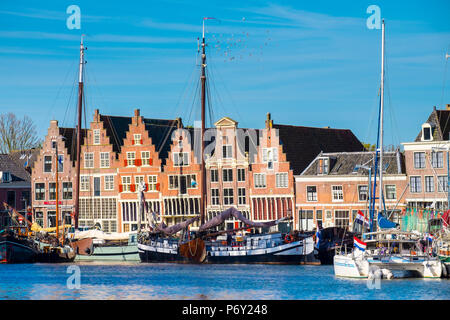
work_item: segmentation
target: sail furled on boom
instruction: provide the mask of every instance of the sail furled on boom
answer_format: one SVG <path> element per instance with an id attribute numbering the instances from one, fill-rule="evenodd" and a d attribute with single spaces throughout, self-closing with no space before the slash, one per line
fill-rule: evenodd
<path id="1" fill-rule="evenodd" d="M 395 228 L 400 224 L 396 223 L 395 223 L 389 220 L 380 213 L 378 213 L 378 219 L 377 217 L 378 226 L 382 229 L 388 229 Z"/>
<path id="2" fill-rule="evenodd" d="M 184 221 L 180 223 L 167 227 L 163 222 L 159 225 L 155 226 L 156 230 L 161 232 L 167 235 L 172 235 L 184 229 L 191 224 L 196 221 L 199 220 L 199 216 L 192 218 Z"/>
<path id="3" fill-rule="evenodd" d="M 284 217 L 280 219 L 271 221 L 263 222 L 255 222 L 248 219 L 239 211 L 235 207 L 231 207 L 213 218 L 205 223 L 199 227 L 199 231 L 204 231 L 222 224 L 226 220 L 233 217 L 241 221 L 250 227 L 269 227 L 277 225 L 278 223 L 282 221 L 291 219 L 291 217 Z"/>

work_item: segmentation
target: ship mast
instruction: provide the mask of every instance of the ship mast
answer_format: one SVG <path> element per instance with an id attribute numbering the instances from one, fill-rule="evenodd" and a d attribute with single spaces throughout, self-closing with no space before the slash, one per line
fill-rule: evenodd
<path id="1" fill-rule="evenodd" d="M 77 132 L 76 155 L 76 176 L 77 182 L 75 185 L 75 194 L 74 217 L 74 225 L 75 229 L 78 229 L 79 207 L 80 178 L 80 164 L 81 142 L 81 126 L 82 112 L 83 90 L 83 71 L 85 62 L 84 59 L 84 51 L 85 49 L 83 45 L 83 34 L 81 38 L 80 51 L 79 76 L 78 96 L 78 100 L 77 119 L 78 117 L 77 126 Z"/>
<path id="2" fill-rule="evenodd" d="M 383 18 L 382 23 L 382 50 L 381 54 L 382 58 L 381 67 L 381 77 L 380 100 L 380 133 L 379 131 L 380 137 L 380 163 L 379 168 L 380 172 L 379 191 L 379 212 L 382 212 L 383 208 L 383 179 L 382 181 L 383 173 L 383 122 L 384 100 L 384 63 L 385 53 L 384 55 L 385 47 L 385 24 Z"/>
<path id="3" fill-rule="evenodd" d="M 206 203 L 205 199 L 206 185 L 206 173 L 204 157 L 204 145 L 205 121 L 205 114 L 206 92 L 206 59 L 205 46 L 206 48 L 205 39 L 205 20 L 209 18 L 203 18 L 202 38 L 202 42 L 201 69 L 201 182 L 202 180 L 201 189 L 201 193 L 200 216 L 200 222 L 202 226 L 205 222 L 205 217 Z"/>
<path id="4" fill-rule="evenodd" d="M 55 175 L 55 179 L 56 197 L 55 195 L 56 201 L 56 237 L 59 243 L 59 204 L 58 206 L 59 198 L 59 192 L 58 173 L 58 163 L 59 165 L 58 156 L 58 142 L 56 138 L 55 141 L 55 152 L 56 156 Z"/>

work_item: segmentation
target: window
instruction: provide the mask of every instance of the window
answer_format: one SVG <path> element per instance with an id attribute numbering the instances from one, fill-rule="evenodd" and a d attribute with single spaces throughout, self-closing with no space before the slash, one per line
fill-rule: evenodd
<path id="1" fill-rule="evenodd" d="M 322 210 L 316 210 L 316 225 L 320 226 L 321 227 L 323 223 L 323 215 Z"/>
<path id="2" fill-rule="evenodd" d="M 232 169 L 223 169 L 223 181 L 226 182 L 232 182 L 233 180 L 233 173 Z"/>
<path id="3" fill-rule="evenodd" d="M 233 189 L 231 188 L 225 188 L 224 191 L 224 205 L 232 205 L 234 202 Z"/>
<path id="4" fill-rule="evenodd" d="M 396 198 L 396 186 L 394 185 L 387 185 L 385 186 L 386 198 L 388 200 L 395 200 Z"/>
<path id="5" fill-rule="evenodd" d="M 44 172 L 52 172 L 52 157 L 50 156 L 44 156 Z"/>
<path id="6" fill-rule="evenodd" d="M 104 176 L 104 189 L 107 190 L 114 190 L 114 176 L 112 175 L 106 175 L 108 176 Z"/>
<path id="7" fill-rule="evenodd" d="M 198 185 L 196 181 L 196 175 L 194 174 L 190 175 L 188 175 L 186 176 L 187 180 L 187 188 L 197 188 Z"/>
<path id="8" fill-rule="evenodd" d="M 226 158 L 232 158 L 232 145 L 223 145 L 222 150 L 223 148 L 223 156 L 221 157 Z"/>
<path id="9" fill-rule="evenodd" d="M 433 152 L 431 153 L 432 167 L 435 168 L 443 168 L 443 152 L 441 151 L 437 152 Z"/>
<path id="10" fill-rule="evenodd" d="M 299 210 L 299 226 L 300 230 L 308 231 L 312 231 L 314 227 L 314 221 L 313 214 L 313 210 Z"/>
<path id="11" fill-rule="evenodd" d="M 214 188 L 212 189 L 211 190 L 211 197 L 212 205 L 219 205 L 219 189 L 215 188 Z"/>
<path id="12" fill-rule="evenodd" d="M 254 180 L 255 188 L 266 188 L 266 174 L 254 174 Z"/>
<path id="13" fill-rule="evenodd" d="M 328 174 L 329 166 L 329 158 L 319 158 L 318 161 L 318 168 L 317 170 L 318 174 Z"/>
<path id="14" fill-rule="evenodd" d="M 174 166 L 188 166 L 189 164 L 188 153 L 186 152 L 181 152 L 179 153 L 175 153 L 173 154 L 174 162 Z"/>
<path id="15" fill-rule="evenodd" d="M 109 156 L 109 152 L 101 152 L 100 155 L 100 167 L 103 168 L 108 168 L 110 165 Z"/>
<path id="16" fill-rule="evenodd" d="M 136 145 L 141 145 L 142 143 L 141 134 L 134 134 L 133 137 L 133 144 Z"/>
<path id="17" fill-rule="evenodd" d="M 431 140 L 431 128 L 428 124 L 424 124 L 423 127 L 423 139 L 424 141 L 428 141 Z"/>
<path id="18" fill-rule="evenodd" d="M 56 183 L 49 183 L 49 200 L 56 200 Z"/>
<path id="19" fill-rule="evenodd" d="M 434 192 L 434 177 L 432 176 L 425 176 L 425 192 Z"/>
<path id="20" fill-rule="evenodd" d="M 94 196 L 96 197 L 100 196 L 101 192 L 100 181 L 100 177 L 96 177 L 92 178 L 94 179 Z"/>
<path id="21" fill-rule="evenodd" d="M 279 188 L 287 188 L 288 186 L 288 173 L 277 173 L 276 176 L 276 187 Z"/>
<path id="22" fill-rule="evenodd" d="M 71 200 L 72 198 L 72 182 L 63 182 L 63 200 Z"/>
<path id="23" fill-rule="evenodd" d="M 244 188 L 238 188 L 238 204 L 241 205 L 245 205 L 246 203 L 246 189 Z"/>
<path id="24" fill-rule="evenodd" d="M 419 176 L 412 176 L 414 177 L 410 177 L 410 192 L 413 193 L 418 193 L 422 192 L 421 183 L 421 177 Z"/>
<path id="25" fill-rule="evenodd" d="M 2 174 L 1 178 L 1 182 L 4 183 L 11 182 L 12 180 L 10 172 L 4 171 Z"/>
<path id="26" fill-rule="evenodd" d="M 144 176 L 135 176 L 135 191 L 139 191 L 139 185 L 142 181 L 143 183 L 145 179 L 144 180 Z"/>
<path id="27" fill-rule="evenodd" d="M 64 155 L 58 155 L 58 172 L 63 172 L 64 170 Z"/>
<path id="28" fill-rule="evenodd" d="M 147 166 L 150 165 L 150 152 L 148 151 L 143 151 L 141 152 L 142 164 L 143 166 Z"/>
<path id="29" fill-rule="evenodd" d="M 238 168 L 237 171 L 238 178 L 238 182 L 244 182 L 245 180 L 245 169 L 243 168 Z"/>
<path id="30" fill-rule="evenodd" d="M 178 189 L 178 184 L 179 186 L 178 180 L 178 176 L 174 176 L 172 175 L 170 176 L 169 177 L 169 189 Z"/>
<path id="31" fill-rule="evenodd" d="M 45 200 L 45 184 L 43 183 L 35 183 L 35 200 Z"/>
<path id="32" fill-rule="evenodd" d="M 135 157 L 135 152 L 127 152 L 127 166 L 133 166 L 135 165 L 135 161 L 136 155 Z"/>
<path id="33" fill-rule="evenodd" d="M 263 148 L 263 161 L 264 163 L 267 162 L 268 168 L 269 169 L 273 169 L 273 163 L 277 161 L 278 161 L 278 149 L 276 148 Z"/>
<path id="34" fill-rule="evenodd" d="M 16 207 L 16 195 L 15 191 L 7 191 L 7 204 L 12 207 Z"/>
<path id="35" fill-rule="evenodd" d="M 211 182 L 218 182 L 218 170 L 216 169 L 211 169 Z"/>
<path id="36" fill-rule="evenodd" d="M 89 191 L 90 183 L 90 177 L 88 176 L 81 176 L 80 179 L 80 190 L 83 191 Z"/>
<path id="37" fill-rule="evenodd" d="M 98 129 L 94 129 L 93 132 L 93 144 L 95 145 L 99 145 L 100 143 L 100 130 Z"/>
<path id="38" fill-rule="evenodd" d="M 24 191 L 26 190 L 22 191 L 21 200 L 23 203 L 24 201 L 24 206 L 26 209 L 26 206 L 31 205 L 30 198 L 30 191 Z"/>
<path id="39" fill-rule="evenodd" d="M 335 226 L 338 227 L 343 228 L 347 228 L 349 225 L 349 211 L 345 210 L 336 210 L 335 213 Z"/>
<path id="40" fill-rule="evenodd" d="M 148 186 L 147 191 L 157 191 L 156 187 L 157 183 L 157 176 L 155 175 L 149 175 L 148 178 Z"/>
<path id="41" fill-rule="evenodd" d="M 333 201 L 343 201 L 343 190 L 342 186 L 332 186 L 332 197 Z"/>
<path id="42" fill-rule="evenodd" d="M 125 192 L 130 192 L 131 190 L 131 176 L 122 176 L 122 191 Z"/>
<path id="43" fill-rule="evenodd" d="M 425 152 L 415 152 L 414 155 L 414 168 L 418 169 L 425 168 Z"/>
<path id="44" fill-rule="evenodd" d="M 366 185 L 362 185 L 358 186 L 358 193 L 359 201 L 367 201 L 368 197 L 368 186 Z"/>
<path id="45" fill-rule="evenodd" d="M 307 201 L 317 201 L 317 187 L 315 186 L 307 186 Z"/>
<path id="46" fill-rule="evenodd" d="M 91 152 L 87 153 L 84 153 L 84 164 L 85 168 L 94 168 L 94 154 Z"/>
<path id="47" fill-rule="evenodd" d="M 441 192 L 447 192 L 448 190 L 448 177 L 446 176 L 438 176 L 438 191 Z"/>

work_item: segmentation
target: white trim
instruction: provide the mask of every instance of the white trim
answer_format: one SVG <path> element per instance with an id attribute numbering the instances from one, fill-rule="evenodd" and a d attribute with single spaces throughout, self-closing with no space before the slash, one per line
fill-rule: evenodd
<path id="1" fill-rule="evenodd" d="M 317 176 L 295 176 L 295 182 L 311 182 L 315 183 L 328 182 L 341 182 L 343 183 L 352 181 L 357 182 L 368 182 L 368 176 L 348 176 L 350 175 L 333 177 L 327 176 L 319 175 Z M 397 175 L 395 176 L 383 176 L 383 181 L 407 181 L 407 175 Z"/>

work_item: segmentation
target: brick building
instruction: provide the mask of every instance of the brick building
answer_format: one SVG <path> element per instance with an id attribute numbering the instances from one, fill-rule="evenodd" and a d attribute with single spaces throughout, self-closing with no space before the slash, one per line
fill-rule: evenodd
<path id="1" fill-rule="evenodd" d="M 301 174 L 296 176 L 296 208 L 300 218 L 298 228 L 302 230 L 313 230 L 320 221 L 323 227 L 339 226 L 352 228 L 357 211 L 361 210 L 367 216 L 369 207 L 369 167 L 373 166 L 375 152 L 339 152 L 337 153 L 320 153 Z M 403 155 L 398 152 L 387 152 L 383 154 L 383 187 L 385 198 L 385 205 L 388 212 L 396 209 L 391 220 L 398 221 L 401 211 L 404 207 L 404 195 L 407 184 L 407 180 Z M 377 180 L 376 199 L 380 196 Z M 375 210 L 378 210 L 379 201 L 376 200 Z M 372 185 L 374 180 L 372 175 Z"/>
<path id="2" fill-rule="evenodd" d="M 447 151 L 450 146 L 450 106 L 448 103 L 445 110 L 437 110 L 435 106 L 427 121 L 422 124 L 421 129 L 414 142 L 403 143 L 405 154 L 406 171 L 408 176 L 409 187 L 406 197 L 406 203 L 409 208 L 434 208 L 442 211 L 448 207 L 447 200 L 448 180 L 447 155 Z"/>

